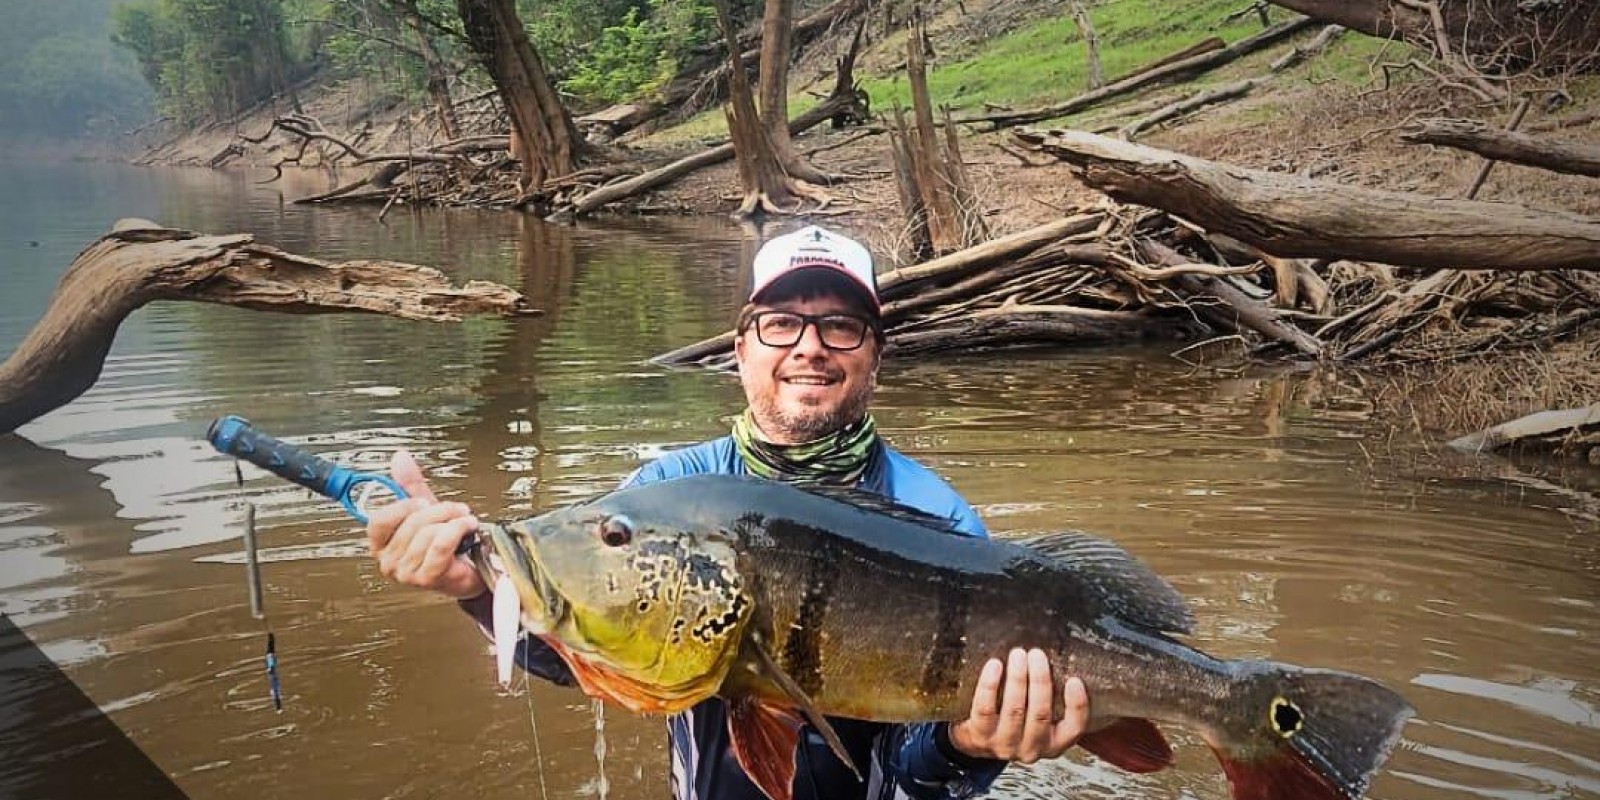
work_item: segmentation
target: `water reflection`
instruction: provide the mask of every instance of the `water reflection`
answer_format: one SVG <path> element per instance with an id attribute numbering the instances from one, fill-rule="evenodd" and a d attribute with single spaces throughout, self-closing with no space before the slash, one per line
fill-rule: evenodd
<path id="1" fill-rule="evenodd" d="M 216 415 L 240 412 L 270 432 L 346 463 L 378 468 L 401 446 L 417 453 L 441 495 L 469 502 L 487 517 L 511 518 L 606 491 L 637 465 L 667 449 L 722 434 L 743 400 L 732 376 L 646 367 L 644 358 L 725 328 L 737 305 L 746 234 L 717 220 L 554 227 L 514 214 L 393 213 L 379 226 L 370 210 L 307 209 L 282 203 L 277 192 L 222 173 L 30 168 L 13 182 L 51 189 L 0 209 L 0 248 L 26 232 L 43 246 L 0 267 L 0 348 L 19 342 L 72 255 L 119 216 L 138 215 L 211 232 L 254 231 L 264 241 L 323 258 L 394 257 L 519 286 L 546 316 L 441 326 L 356 316 L 293 317 L 177 303 L 144 308 L 126 323 L 99 385 L 77 401 L 0 441 L 0 610 L 19 622 L 192 796 L 504 796 L 593 794 L 599 789 L 593 716 L 584 697 L 534 682 L 507 694 L 495 686 L 484 640 L 449 603 L 389 586 L 363 558 L 359 531 L 335 507 L 246 466 L 238 488 L 232 466 L 201 441 Z M 1403 435 L 1372 436 L 1362 387 L 1338 375 L 1261 370 L 1237 374 L 1191 369 L 1156 352 L 1094 351 L 969 357 L 884 365 L 878 424 L 895 443 L 936 468 L 976 504 L 999 536 L 1077 527 L 1113 537 L 1175 583 L 1197 610 L 1196 644 L 1223 657 L 1270 657 L 1367 673 L 1404 692 L 1421 710 L 1375 798 L 1571 797 L 1597 794 L 1599 536 L 1571 497 L 1433 456 Z M 1199 740 L 1178 734 L 1179 768 L 1137 778 L 1078 757 L 1007 773 L 1000 797 L 1226 797 L 1219 768 Z M 660 723 L 613 713 L 606 718 L 606 776 L 612 798 L 663 797 L 666 765 Z M 237 540 L 244 500 L 258 506 L 269 620 L 250 618 Z M 279 639 L 286 711 L 272 714 L 259 664 L 268 626 Z"/>

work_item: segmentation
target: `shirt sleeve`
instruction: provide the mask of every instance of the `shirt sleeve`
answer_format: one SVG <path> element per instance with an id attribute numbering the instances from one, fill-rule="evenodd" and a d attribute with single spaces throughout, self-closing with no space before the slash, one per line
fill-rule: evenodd
<path id="1" fill-rule="evenodd" d="M 968 757 L 955 750 L 948 740 L 948 722 L 900 724 L 892 727 L 886 736 L 883 766 L 887 774 L 905 794 L 917 800 L 959 800 L 984 794 L 1007 766 L 1005 761 Z"/>

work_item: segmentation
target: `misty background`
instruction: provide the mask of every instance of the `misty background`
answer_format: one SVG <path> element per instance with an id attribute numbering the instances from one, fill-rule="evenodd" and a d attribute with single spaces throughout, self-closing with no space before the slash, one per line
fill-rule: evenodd
<path id="1" fill-rule="evenodd" d="M 0 97 L 0 151 L 13 156 L 40 153 L 63 154 L 85 152 L 109 145 L 156 118 L 154 97 L 132 53 L 111 41 L 112 9 L 120 0 L 0 0 Z"/>

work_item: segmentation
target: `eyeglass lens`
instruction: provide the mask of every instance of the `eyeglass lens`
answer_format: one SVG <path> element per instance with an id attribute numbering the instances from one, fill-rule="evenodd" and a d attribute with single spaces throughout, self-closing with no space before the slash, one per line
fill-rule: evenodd
<path id="1" fill-rule="evenodd" d="M 763 344 L 773 347 L 788 347 L 800 342 L 807 324 L 815 326 L 825 347 L 837 350 L 850 350 L 859 347 L 864 341 L 868 326 L 866 320 L 850 315 L 834 314 L 813 316 L 784 312 L 764 312 L 756 316 L 755 325 L 759 339 Z"/>

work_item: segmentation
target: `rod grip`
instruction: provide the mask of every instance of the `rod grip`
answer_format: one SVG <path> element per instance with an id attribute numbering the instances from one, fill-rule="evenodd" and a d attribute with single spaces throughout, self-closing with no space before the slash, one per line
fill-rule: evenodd
<path id="1" fill-rule="evenodd" d="M 284 479 L 336 500 L 342 500 L 343 489 L 347 486 L 349 470 L 294 445 L 283 442 L 259 430 L 241 417 L 230 415 L 215 419 L 208 430 L 207 438 L 216 449 L 256 465 Z"/>

